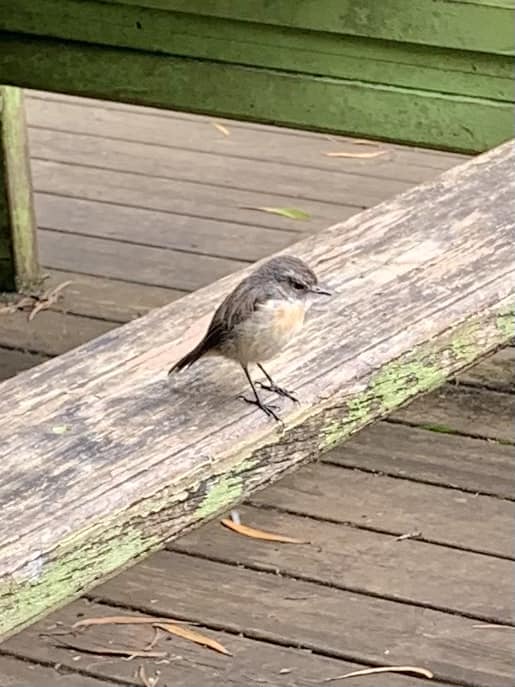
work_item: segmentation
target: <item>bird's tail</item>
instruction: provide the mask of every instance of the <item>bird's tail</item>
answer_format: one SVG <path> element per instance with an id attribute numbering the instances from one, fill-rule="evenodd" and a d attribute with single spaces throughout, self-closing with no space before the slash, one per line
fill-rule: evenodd
<path id="1" fill-rule="evenodd" d="M 181 370 L 185 368 L 190 366 L 206 353 L 206 347 L 205 342 L 203 339 L 200 343 L 187 354 L 172 366 L 168 373 L 168 375 Z"/>

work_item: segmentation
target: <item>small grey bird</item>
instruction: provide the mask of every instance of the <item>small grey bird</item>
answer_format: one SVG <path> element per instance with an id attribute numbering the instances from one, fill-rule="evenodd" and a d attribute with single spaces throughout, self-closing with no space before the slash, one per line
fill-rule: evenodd
<path id="1" fill-rule="evenodd" d="M 265 403 L 260 397 L 249 373 L 248 366 L 255 363 L 267 379 L 268 384 L 258 383 L 261 388 L 298 402 L 293 394 L 277 385 L 263 367 L 261 363 L 275 357 L 302 328 L 306 312 L 314 294 L 332 295 L 329 291 L 319 286 L 316 275 L 301 259 L 291 256 L 280 256 L 270 259 L 241 281 L 216 310 L 204 337 L 197 346 L 170 369 L 169 374 L 190 366 L 202 357 L 208 355 L 219 355 L 235 361 L 241 365 L 254 394 L 254 398 L 239 397 L 244 401 L 257 406 L 267 415 L 280 422 L 274 406 Z"/>

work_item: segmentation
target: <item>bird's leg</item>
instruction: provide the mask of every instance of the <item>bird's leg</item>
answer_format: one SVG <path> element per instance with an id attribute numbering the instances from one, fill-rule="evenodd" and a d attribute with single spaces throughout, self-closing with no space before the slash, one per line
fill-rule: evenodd
<path id="1" fill-rule="evenodd" d="M 255 399 L 249 399 L 242 395 L 239 398 L 246 402 L 250 404 L 255 405 L 261 409 L 267 416 L 272 417 L 277 421 L 282 423 L 282 421 L 275 411 L 276 407 L 272 405 L 266 404 L 261 400 L 258 394 L 254 384 L 248 371 L 247 367 L 242 365 L 245 374 L 254 394 Z"/>
<path id="2" fill-rule="evenodd" d="M 261 364 L 258 363 L 257 366 L 265 376 L 269 383 L 265 384 L 258 382 L 260 388 L 276 393 L 278 395 L 286 397 L 293 401 L 297 403 L 300 401 L 296 398 L 293 394 L 287 390 L 277 385 Z"/>

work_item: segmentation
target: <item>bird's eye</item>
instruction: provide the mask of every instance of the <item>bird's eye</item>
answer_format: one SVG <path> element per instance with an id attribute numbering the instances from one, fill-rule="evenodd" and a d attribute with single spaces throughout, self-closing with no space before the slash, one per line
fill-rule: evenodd
<path id="1" fill-rule="evenodd" d="M 297 290 L 304 290 L 305 286 L 301 283 L 295 280 L 291 280 L 291 283 L 294 289 L 295 288 Z"/>

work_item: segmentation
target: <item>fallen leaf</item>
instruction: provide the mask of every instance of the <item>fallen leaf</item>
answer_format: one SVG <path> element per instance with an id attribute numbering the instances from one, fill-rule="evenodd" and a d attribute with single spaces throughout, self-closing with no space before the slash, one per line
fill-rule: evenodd
<path id="1" fill-rule="evenodd" d="M 282 216 L 289 219 L 300 220 L 308 220 L 311 216 L 307 212 L 294 208 L 286 208 L 264 207 L 251 207 L 250 209 L 261 211 Z"/>
<path id="2" fill-rule="evenodd" d="M 225 136 L 229 136 L 230 135 L 230 131 L 223 125 L 216 122 L 212 122 L 213 126 Z"/>
<path id="3" fill-rule="evenodd" d="M 126 648 L 92 647 L 87 647 L 72 643 L 60 640 L 55 645 L 56 647 L 67 648 L 83 653 L 98 655 L 109 655 L 126 657 L 130 660 L 134 658 L 163 658 L 167 656 L 167 652 L 148 651 Z"/>
<path id="4" fill-rule="evenodd" d="M 141 680 L 144 687 L 155 687 L 159 679 L 159 671 L 153 676 L 148 676 L 146 673 L 145 668 L 143 664 L 141 664 L 138 669 L 138 676 Z"/>
<path id="5" fill-rule="evenodd" d="M 207 647 L 225 655 L 232 655 L 222 644 L 215 640 L 189 628 L 182 626 L 172 624 L 167 622 L 168 623 L 156 623 L 154 626 L 169 633 L 182 638 Z"/>
<path id="6" fill-rule="evenodd" d="M 247 526 L 240 523 L 237 523 L 230 519 L 222 519 L 221 524 L 237 533 L 250 538 L 280 543 L 303 544 L 307 544 L 310 542 L 287 536 L 264 531 Z"/>
<path id="7" fill-rule="evenodd" d="M 384 150 L 369 152 L 365 153 L 337 152 L 328 152 L 324 153 L 327 157 L 344 158 L 367 159 L 372 159 L 386 155 L 388 151 Z"/>
<path id="8" fill-rule="evenodd" d="M 70 281 L 67 281 L 60 284 L 52 290 L 49 290 L 42 295 L 37 301 L 30 313 L 28 319 L 30 321 L 35 317 L 38 312 L 49 308 L 58 301 L 61 291 L 74 282 Z"/>
<path id="9" fill-rule="evenodd" d="M 184 621 L 168 618 L 141 616 L 101 616 L 97 617 L 85 618 L 75 622 L 72 626 L 72 629 L 97 625 L 122 624 L 148 624 L 153 625 L 157 623 L 167 623 L 171 622 L 176 623 L 180 623 Z"/>
<path id="10" fill-rule="evenodd" d="M 354 671 L 348 673 L 323 680 L 324 683 L 354 677 L 374 674 L 391 672 L 396 673 L 409 673 L 423 676 L 429 679 L 433 679 L 433 673 L 430 671 L 424 668 L 409 666 L 390 666 L 388 667 L 383 667 L 371 668 Z"/>
<path id="11" fill-rule="evenodd" d="M 497 624 L 482 623 L 484 624 L 477 624 L 473 625 L 473 628 L 478 629 L 502 629 L 515 630 L 513 626 Z"/>
<path id="12" fill-rule="evenodd" d="M 144 647 L 146 651 L 148 651 L 152 650 L 157 643 L 160 637 L 160 632 L 159 628 L 155 627 L 153 627 L 154 631 L 154 635 L 151 641 Z"/>

